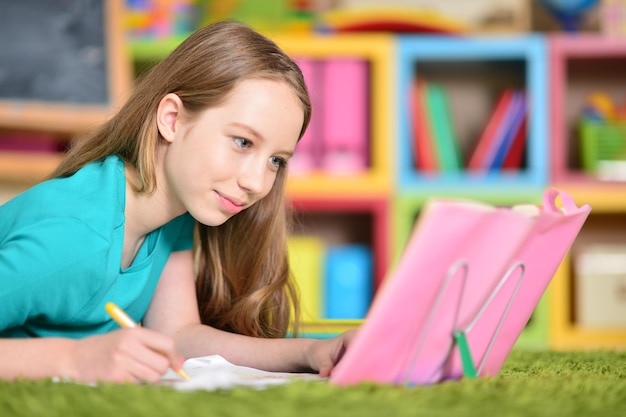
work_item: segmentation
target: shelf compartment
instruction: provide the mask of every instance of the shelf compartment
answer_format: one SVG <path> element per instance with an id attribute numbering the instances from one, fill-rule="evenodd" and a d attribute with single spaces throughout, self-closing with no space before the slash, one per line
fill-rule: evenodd
<path id="1" fill-rule="evenodd" d="M 353 58 L 366 59 L 369 63 L 369 109 L 370 119 L 369 124 L 370 166 L 365 172 L 353 174 L 336 174 L 319 171 L 307 176 L 290 176 L 288 191 L 295 195 L 347 194 L 351 195 L 368 194 L 379 192 L 387 192 L 392 187 L 391 159 L 394 137 L 392 116 L 394 112 L 392 91 L 389 87 L 389 80 L 393 79 L 393 69 L 394 43 L 391 35 L 367 34 L 345 34 L 337 35 L 311 34 L 268 35 L 290 55 L 296 57 L 302 56 L 312 59 Z"/>
<path id="2" fill-rule="evenodd" d="M 550 334 L 549 344 L 551 348 L 562 350 L 585 349 L 626 349 L 626 330 L 612 329 L 592 329 L 579 326 L 572 321 L 571 317 L 574 307 L 572 296 L 573 292 L 573 269 L 571 263 L 571 258 L 567 258 L 561 265 L 557 272 L 549 290 Z"/>
<path id="3" fill-rule="evenodd" d="M 292 233 L 298 235 L 315 234 L 320 236 L 329 243 L 362 243 L 371 247 L 374 261 L 373 265 L 374 277 L 374 293 L 383 281 L 389 267 L 390 257 L 391 230 L 390 225 L 390 207 L 387 198 L 366 197 L 356 198 L 328 198 L 302 197 L 289 200 L 289 202 L 295 211 L 296 225 Z"/>
<path id="4" fill-rule="evenodd" d="M 606 93 L 616 102 L 622 102 L 626 93 L 626 39 L 611 38 L 590 34 L 577 34 L 575 35 L 549 35 L 548 42 L 550 68 L 551 126 L 552 149 L 551 160 L 551 176 L 555 183 L 599 184 L 603 182 L 583 170 L 580 153 L 579 132 L 579 124 L 585 102 L 589 95 L 596 92 Z M 624 182 L 613 182 L 623 186 Z"/>
<path id="5" fill-rule="evenodd" d="M 389 266 L 390 222 L 390 208 L 387 200 L 383 198 L 360 198 L 356 199 L 348 198 L 339 199 L 335 198 L 298 198 L 289 202 L 294 211 L 295 223 L 289 236 L 315 236 L 315 239 L 321 240 L 326 247 L 335 247 L 339 248 L 345 245 L 366 245 L 370 250 L 372 258 L 371 264 L 372 272 L 370 285 L 371 291 L 371 301 L 383 280 Z M 347 320 L 341 319 L 329 319 L 305 314 L 303 324 L 312 328 L 316 328 L 315 332 L 319 332 L 320 323 L 334 328 Z M 315 297 L 305 301 L 311 303 L 309 307 L 316 308 L 317 302 Z M 360 318 L 348 320 L 353 324 L 358 322 Z M 321 303 L 323 306 L 323 290 L 322 293 Z"/>
<path id="6" fill-rule="evenodd" d="M 399 187 L 403 190 L 436 190 L 441 193 L 470 186 L 473 190 L 487 189 L 499 186 L 532 188 L 545 185 L 547 181 L 547 159 L 546 48 L 543 38 L 535 35 L 501 38 L 489 38 L 485 37 L 463 38 L 405 35 L 398 38 L 398 71 L 396 96 L 400 99 L 397 121 L 399 137 L 396 156 Z M 463 168 L 460 172 L 426 172 L 418 170 L 413 162 L 412 117 L 408 102 L 408 92 L 413 84 L 415 77 L 424 75 L 441 85 L 448 91 L 453 122 L 459 138 L 459 145 L 467 157 L 474 148 L 490 115 L 499 93 L 506 87 L 519 87 L 526 93 L 528 114 L 525 156 L 525 162 L 520 170 L 501 170 L 476 173 Z"/>

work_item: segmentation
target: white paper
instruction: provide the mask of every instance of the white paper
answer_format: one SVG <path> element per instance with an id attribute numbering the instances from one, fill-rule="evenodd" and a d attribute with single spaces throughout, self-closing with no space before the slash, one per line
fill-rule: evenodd
<path id="1" fill-rule="evenodd" d="M 307 373 L 293 373 L 271 372 L 235 365 L 218 355 L 188 359 L 184 364 L 184 369 L 190 377 L 190 380 L 184 380 L 172 370 L 168 371 L 162 378 L 160 383 L 170 385 L 180 391 L 229 389 L 235 387 L 251 387 L 261 389 L 270 386 L 284 384 L 299 380 L 325 380 L 317 374 Z"/>

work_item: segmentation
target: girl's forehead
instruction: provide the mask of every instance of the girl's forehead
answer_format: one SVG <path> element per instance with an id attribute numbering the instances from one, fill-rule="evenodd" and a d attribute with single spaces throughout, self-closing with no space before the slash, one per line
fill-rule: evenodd
<path id="1" fill-rule="evenodd" d="M 275 138 L 282 144 L 281 148 L 293 142 L 294 147 L 300 134 L 304 120 L 304 111 L 302 103 L 293 88 L 286 81 L 262 79 L 249 79 L 237 84 L 226 99 L 217 106 L 208 109 L 200 123 L 207 127 L 207 123 L 219 123 L 224 126 L 245 126 L 264 138 Z"/>

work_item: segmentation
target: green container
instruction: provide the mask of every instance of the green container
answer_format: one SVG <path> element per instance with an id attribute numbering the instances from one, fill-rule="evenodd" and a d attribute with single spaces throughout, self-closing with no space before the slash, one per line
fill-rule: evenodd
<path id="1" fill-rule="evenodd" d="M 608 123 L 592 121 L 583 121 L 580 125 L 580 147 L 582 168 L 589 173 L 595 175 L 609 179 L 617 178 L 622 180 L 626 179 L 626 122 L 612 123 Z"/>

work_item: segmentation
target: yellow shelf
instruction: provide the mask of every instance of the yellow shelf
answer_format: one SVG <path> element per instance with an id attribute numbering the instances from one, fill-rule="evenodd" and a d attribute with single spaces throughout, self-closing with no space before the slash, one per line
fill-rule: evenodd
<path id="1" fill-rule="evenodd" d="M 626 213 L 626 184 L 620 183 L 590 183 L 586 184 L 568 183 L 566 184 L 559 184 L 554 187 L 567 193 L 572 196 L 578 205 L 585 204 L 589 204 L 592 208 L 591 215 L 595 212 L 610 213 Z"/>
<path id="2" fill-rule="evenodd" d="M 333 336 L 349 330 L 357 329 L 362 324 L 363 320 L 319 319 L 321 320 L 310 321 L 301 323 L 299 331 L 300 335 L 324 335 Z"/>
<path id="3" fill-rule="evenodd" d="M 91 106 L 77 105 L 61 105 L 34 103 L 22 103 L 0 102 L 0 125 L 4 129 L 39 131 L 51 133 L 73 134 L 91 129 L 103 122 L 113 114 L 113 108 L 109 109 Z"/>
<path id="4" fill-rule="evenodd" d="M 55 168 L 61 160 L 62 154 L 50 153 L 18 152 L 6 152 L 4 151 L 0 153 L 0 181 L 5 182 L 13 182 L 25 184 L 34 184 L 46 178 Z"/>
<path id="5" fill-rule="evenodd" d="M 378 196 L 391 197 L 391 185 L 386 175 L 373 172 L 370 171 L 355 175 L 350 175 L 338 174 L 334 175 L 320 172 L 307 175 L 291 175 L 288 180 L 287 185 L 287 193 L 290 198 L 303 197 L 374 197 Z"/>

